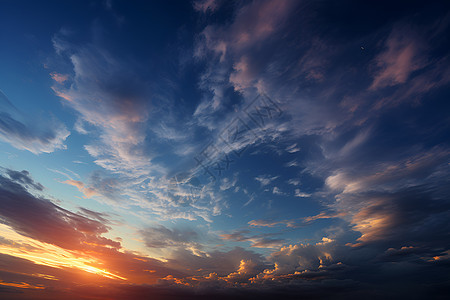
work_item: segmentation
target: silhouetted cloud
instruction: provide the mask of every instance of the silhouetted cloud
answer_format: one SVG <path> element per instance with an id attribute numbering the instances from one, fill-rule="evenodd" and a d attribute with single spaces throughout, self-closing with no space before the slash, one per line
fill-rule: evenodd
<path id="1" fill-rule="evenodd" d="M 0 204 L 2 208 L 0 214 L 3 222 L 21 234 L 48 243 L 69 249 L 80 250 L 91 248 L 93 247 L 89 245 L 97 245 L 106 247 L 121 248 L 120 243 L 114 241 L 100 236 L 108 231 L 108 227 L 102 223 L 73 213 L 54 204 L 50 200 L 32 195 L 22 184 L 30 185 L 30 182 L 42 190 L 42 186 L 38 183 L 35 183 L 27 174 L 22 171 L 22 175 L 26 174 L 27 181 L 24 181 L 23 177 L 14 176 L 19 172 L 9 170 L 5 173 L 9 176 L 0 176 L 1 199 Z"/>

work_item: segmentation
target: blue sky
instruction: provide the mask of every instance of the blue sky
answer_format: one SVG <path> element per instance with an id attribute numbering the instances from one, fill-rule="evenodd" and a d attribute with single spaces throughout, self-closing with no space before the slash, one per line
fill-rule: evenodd
<path id="1" fill-rule="evenodd" d="M 0 5 L 0 132 L 1 195 L 0 202 L 1 259 L 4 265 L 17 264 L 20 271 L 0 271 L 0 293 L 18 292 L 17 298 L 70 296 L 80 285 L 89 286 L 79 297 L 106 299 L 113 297 L 139 298 L 152 293 L 166 299 L 179 297 L 273 297 L 343 297 L 398 297 L 432 295 L 442 298 L 448 288 L 449 230 L 449 80 L 449 6 L 441 1 L 383 1 L 375 3 L 352 1 L 186 1 L 130 2 L 116 1 L 3 1 Z M 100 293 L 95 287 L 101 284 L 108 287 Z"/>

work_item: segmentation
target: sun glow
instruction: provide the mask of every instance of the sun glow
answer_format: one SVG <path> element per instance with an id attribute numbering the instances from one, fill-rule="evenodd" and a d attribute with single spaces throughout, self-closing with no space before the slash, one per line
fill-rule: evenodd
<path id="1" fill-rule="evenodd" d="M 114 274 L 104 269 L 102 269 L 92 266 L 99 263 L 92 257 L 86 258 L 80 257 L 80 253 L 78 251 L 77 253 L 65 250 L 57 246 L 35 240 L 21 235 L 16 232 L 6 225 L 0 223 L 0 234 L 7 242 L 0 244 L 0 253 L 9 255 L 29 260 L 37 264 L 58 268 L 75 268 L 90 273 L 96 274 L 110 279 L 127 280 L 127 278 Z"/>
<path id="2" fill-rule="evenodd" d="M 14 287 L 20 288 L 33 289 L 44 289 L 45 287 L 38 285 L 33 285 L 23 282 L 17 283 L 9 282 L 5 282 L 2 280 L 0 280 L 0 285 Z"/>

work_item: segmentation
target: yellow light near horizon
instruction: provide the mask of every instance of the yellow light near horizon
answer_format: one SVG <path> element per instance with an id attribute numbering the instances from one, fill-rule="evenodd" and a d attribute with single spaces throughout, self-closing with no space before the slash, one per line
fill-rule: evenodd
<path id="1" fill-rule="evenodd" d="M 104 269 L 100 269 L 94 266 L 97 262 L 93 257 L 84 258 L 60 247 L 50 244 L 38 241 L 34 239 L 23 236 L 16 232 L 10 227 L 0 223 L 0 236 L 14 243 L 10 244 L 0 244 L 0 253 L 9 255 L 29 260 L 37 264 L 58 268 L 75 268 L 90 273 L 96 274 L 110 279 L 127 280 L 127 278 L 114 274 Z"/>
<path id="2" fill-rule="evenodd" d="M 2 280 L 0 280 L 0 285 L 14 287 L 18 288 L 35 289 L 43 289 L 46 287 L 38 285 L 33 285 L 23 282 L 18 283 L 12 282 L 6 282 Z"/>

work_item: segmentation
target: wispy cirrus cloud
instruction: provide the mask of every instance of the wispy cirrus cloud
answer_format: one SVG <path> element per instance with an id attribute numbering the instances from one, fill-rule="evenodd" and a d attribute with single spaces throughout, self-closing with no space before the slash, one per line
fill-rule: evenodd
<path id="1" fill-rule="evenodd" d="M 196 0 L 198 1 L 194 1 L 193 4 L 194 9 L 200 12 L 206 13 L 209 12 L 213 12 L 217 10 L 220 4 L 220 0 Z"/>
<path id="2" fill-rule="evenodd" d="M 288 227 L 296 227 L 296 222 L 293 220 L 272 221 L 270 220 L 258 219 L 260 220 L 253 220 L 248 222 L 248 223 L 250 226 L 259 227 L 275 227 L 279 225 L 284 225 Z"/>
<path id="3" fill-rule="evenodd" d="M 181 203 L 178 199 L 187 199 L 188 194 L 177 186 L 173 187 L 170 178 L 172 170 L 166 166 L 174 160 L 190 155 L 199 147 L 188 143 L 189 132 L 184 125 L 175 122 L 176 118 L 169 113 L 163 116 L 160 112 L 167 110 L 169 100 L 161 100 L 162 96 L 151 89 L 154 83 L 148 81 L 146 71 L 141 68 L 136 61 L 121 59 L 100 45 L 93 43 L 79 45 L 69 42 L 71 35 L 61 31 L 54 36 L 53 43 L 56 52 L 63 59 L 68 60 L 72 73 L 65 82 L 56 79 L 52 89 L 63 99 L 63 103 L 75 110 L 79 117 L 76 125 L 78 132 L 84 134 L 89 133 L 96 138 L 83 147 L 95 159 L 95 163 L 104 169 L 106 174 L 94 173 L 87 182 L 75 181 L 65 181 L 80 189 L 87 197 L 97 196 L 106 201 L 112 200 L 115 205 L 128 206 L 130 202 L 164 218 L 182 218 L 193 220 L 199 217 L 211 221 L 211 215 L 217 214 L 220 206 L 210 207 L 211 201 L 219 203 L 221 198 L 217 195 L 214 200 L 209 199 L 214 191 L 205 185 L 204 190 L 198 197 L 190 197 L 190 202 L 196 202 L 194 206 Z M 181 151 L 174 149 L 172 143 L 179 143 Z M 174 129 L 175 124 L 178 128 L 184 128 L 181 133 Z M 175 193 L 169 192 L 174 188 L 178 191 Z M 120 198 L 128 201 L 115 201 Z"/>
<path id="4" fill-rule="evenodd" d="M 62 123 L 53 118 L 37 121 L 35 118 L 32 123 L 30 118 L 24 115 L 12 104 L 4 94 L 0 90 L 0 138 L 9 143 L 15 148 L 23 150 L 27 150 L 35 154 L 44 153 L 50 153 L 60 149 L 66 149 L 65 141 L 70 133 Z"/>
<path id="5" fill-rule="evenodd" d="M 273 182 L 274 181 L 279 178 L 279 176 L 261 175 L 256 177 L 255 176 L 255 180 L 259 182 L 260 182 L 261 186 L 266 186 Z"/>
<path id="6" fill-rule="evenodd" d="M 53 38 L 54 47 L 60 54 L 69 58 L 73 67 L 73 78 L 70 85 L 61 85 L 61 80 L 55 80 L 56 84 L 53 88 L 57 95 L 65 99 L 71 99 L 66 103 L 78 112 L 81 120 L 93 126 L 99 130 L 99 137 L 100 143 L 88 145 L 84 148 L 95 158 L 97 164 L 113 172 L 128 172 L 127 175 L 140 174 L 149 166 L 149 159 L 142 150 L 142 144 L 144 140 L 145 121 L 148 117 L 148 107 L 146 86 L 141 78 L 122 62 L 117 60 L 105 50 L 94 45 L 77 46 L 64 41 L 64 34 L 60 33 Z M 131 168 L 135 172 L 130 172 Z"/>
<path id="7" fill-rule="evenodd" d="M 251 235 L 249 230 L 240 230 L 227 234 L 220 234 L 221 238 L 225 240 L 230 240 L 238 242 L 251 242 L 251 247 L 260 248 L 280 248 L 285 242 L 285 240 L 280 238 L 275 239 L 271 237 L 277 234 L 261 234 Z M 257 225 L 250 224 L 250 225 L 257 226 Z"/>
<path id="8" fill-rule="evenodd" d="M 249 225 L 255 227 L 267 227 L 271 228 L 280 226 L 284 226 L 290 228 L 298 228 L 303 227 L 317 220 L 323 219 L 340 218 L 345 217 L 346 213 L 322 212 L 316 215 L 296 219 L 286 220 L 280 220 L 278 221 L 266 219 L 261 219 L 253 220 L 248 222 Z"/>
<path id="9" fill-rule="evenodd" d="M 278 32 L 285 24 L 287 18 L 297 4 L 287 1 L 280 1 L 276 3 L 267 1 L 263 3 L 253 2 L 243 5 L 236 10 L 236 15 L 232 23 L 224 26 L 208 25 L 199 36 L 199 40 L 196 46 L 195 55 L 200 59 L 211 57 L 215 59 L 208 59 L 208 66 L 201 78 L 200 86 L 205 92 L 205 97 L 198 106 L 194 114 L 198 123 L 213 130 L 221 125 L 221 119 L 215 119 L 214 123 L 207 116 L 219 116 L 225 112 L 228 112 L 226 106 L 232 105 L 235 100 L 228 96 L 230 88 L 241 91 L 257 83 L 259 73 L 264 70 L 245 53 L 257 47 Z M 249 103 L 255 95 L 244 96 L 245 103 Z"/>
<path id="10" fill-rule="evenodd" d="M 152 227 L 141 230 L 141 235 L 143 236 L 144 240 L 146 246 L 152 248 L 163 248 L 173 246 L 181 246 L 195 241 L 198 239 L 198 235 L 196 231 L 190 230 L 170 229 L 161 225 L 157 227 Z"/>
<path id="11" fill-rule="evenodd" d="M 407 81 L 411 73 L 422 68 L 427 64 L 426 57 L 422 52 L 424 51 L 422 41 L 406 28 L 395 28 L 387 39 L 386 42 L 386 49 L 375 58 L 376 65 L 379 69 L 377 73 L 374 75 L 374 79 L 370 89 L 376 89 L 399 84 L 404 83 Z"/>

